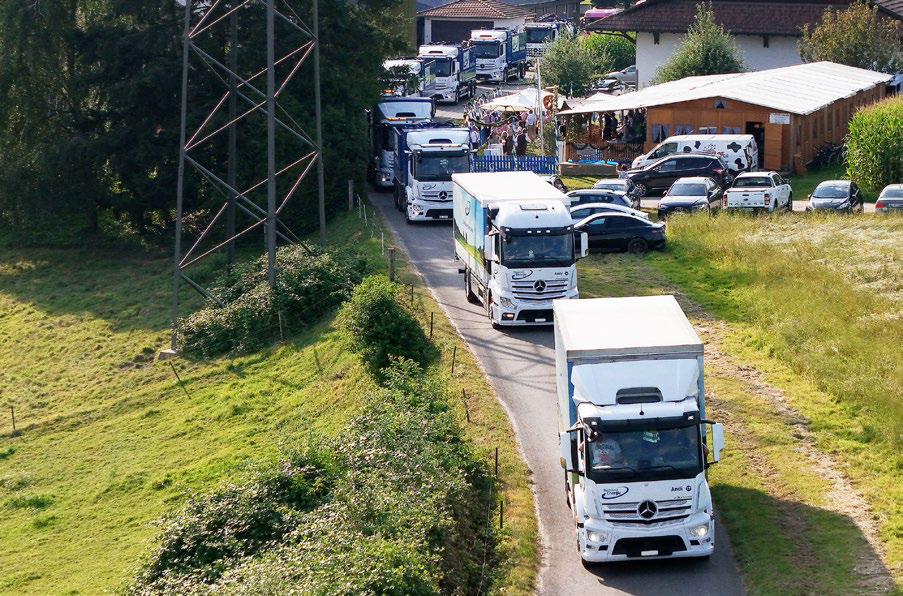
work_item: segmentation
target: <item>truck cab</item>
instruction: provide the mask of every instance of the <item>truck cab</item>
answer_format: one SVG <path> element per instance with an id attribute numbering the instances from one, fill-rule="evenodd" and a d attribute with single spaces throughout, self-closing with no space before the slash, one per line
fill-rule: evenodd
<path id="1" fill-rule="evenodd" d="M 554 302 L 555 338 L 561 455 L 568 503 L 573 513 L 579 554 L 586 564 L 623 560 L 710 556 L 714 550 L 714 510 L 705 470 L 720 459 L 724 443 L 722 425 L 706 420 L 703 372 L 703 345 L 672 295 L 635 298 L 613 298 Z"/>
<path id="2" fill-rule="evenodd" d="M 435 77 L 434 91 L 432 96 L 436 101 L 449 102 L 456 104 L 464 97 L 473 98 L 476 91 L 476 64 L 473 58 L 471 48 L 458 45 L 426 45 L 419 48 L 418 57 L 422 60 L 429 60 L 432 64 L 432 72 Z"/>
<path id="3" fill-rule="evenodd" d="M 541 57 L 545 52 L 546 48 L 565 32 L 573 32 L 573 28 L 569 23 L 560 21 L 552 21 L 548 22 L 536 22 L 527 24 L 525 28 L 526 34 L 526 45 L 528 58 L 534 58 Z"/>
<path id="4" fill-rule="evenodd" d="M 446 125 L 429 124 L 396 129 L 396 151 L 394 177 L 396 207 L 403 211 L 408 223 L 435 220 L 452 220 L 452 178 L 453 174 L 470 172 L 471 162 L 470 131 L 466 128 L 453 128 Z"/>
<path id="5" fill-rule="evenodd" d="M 576 260 L 586 254 L 586 235 L 575 238 L 568 197 L 531 172 L 454 174 L 454 232 L 456 257 L 465 276 L 465 291 L 469 301 L 482 304 L 493 326 L 549 325 L 552 321 L 552 301 L 558 299 L 575 299 L 579 297 L 576 275 Z"/>
<path id="6" fill-rule="evenodd" d="M 492 29 L 490 30 L 474 30 L 471 34 L 471 46 L 476 64 L 476 75 L 478 80 L 505 82 L 513 76 L 521 79 L 526 69 L 526 32 L 503 29 Z"/>
<path id="7" fill-rule="evenodd" d="M 435 112 L 435 106 L 432 98 L 412 97 L 385 97 L 368 113 L 369 123 L 370 161 L 367 178 L 378 188 L 388 189 L 393 187 L 396 137 L 394 132 L 396 128 L 420 122 L 431 121 Z"/>
<path id="8" fill-rule="evenodd" d="M 437 86 L 437 79 L 434 72 L 435 66 L 431 59 L 418 57 L 403 57 L 385 61 L 382 67 L 390 73 L 390 88 L 385 90 L 387 95 L 403 97 L 407 96 L 422 97 L 433 97 Z M 409 83 L 413 80 L 417 85 L 413 88 L 409 88 Z"/>

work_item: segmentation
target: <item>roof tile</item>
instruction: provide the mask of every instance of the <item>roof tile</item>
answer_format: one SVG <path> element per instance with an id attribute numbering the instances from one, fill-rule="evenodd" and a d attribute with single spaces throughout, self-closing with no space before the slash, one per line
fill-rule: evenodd
<path id="1" fill-rule="evenodd" d="M 419 12 L 417 16 L 435 18 L 461 17 L 468 18 L 511 18 L 532 16 L 533 12 L 496 0 L 458 0 Z"/>

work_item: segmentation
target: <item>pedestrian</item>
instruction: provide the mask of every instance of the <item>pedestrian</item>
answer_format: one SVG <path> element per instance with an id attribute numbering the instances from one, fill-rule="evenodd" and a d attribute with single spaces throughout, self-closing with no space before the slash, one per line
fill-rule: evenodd
<path id="1" fill-rule="evenodd" d="M 517 157 L 523 157 L 526 155 L 528 142 L 526 131 L 524 128 L 521 128 L 516 138 L 515 143 L 515 149 Z"/>
<path id="2" fill-rule="evenodd" d="M 537 118 L 535 114 L 531 108 L 526 118 L 526 124 L 530 134 L 534 140 L 537 136 Z"/>
<path id="3" fill-rule="evenodd" d="M 477 128 L 475 127 L 470 129 L 470 139 L 473 151 L 475 151 L 479 148 L 480 144 L 480 134 Z"/>
<path id="4" fill-rule="evenodd" d="M 508 131 L 503 132 L 501 137 L 503 149 L 503 156 L 507 157 L 511 156 L 514 151 L 514 146 L 513 139 L 509 135 Z"/>

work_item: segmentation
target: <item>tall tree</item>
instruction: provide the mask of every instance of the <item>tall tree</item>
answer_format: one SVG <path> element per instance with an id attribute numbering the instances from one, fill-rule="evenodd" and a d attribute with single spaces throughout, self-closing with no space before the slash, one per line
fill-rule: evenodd
<path id="1" fill-rule="evenodd" d="M 698 3 L 695 21 L 668 61 L 658 68 L 653 79 L 653 83 L 662 83 L 691 76 L 708 75 L 741 72 L 745 68 L 743 58 L 732 36 L 721 25 L 716 22 L 711 4 Z"/>
<path id="2" fill-rule="evenodd" d="M 807 62 L 828 61 L 891 74 L 903 70 L 903 42 L 901 42 L 899 21 L 878 15 L 878 7 L 870 7 L 865 1 L 859 1 L 842 10 L 826 9 L 820 24 L 813 29 L 807 24 L 803 29 L 803 36 L 799 42 L 800 55 Z"/>
<path id="3" fill-rule="evenodd" d="M 575 97 L 585 96 L 591 89 L 594 81 L 603 74 L 611 70 L 612 58 L 603 52 L 595 52 L 582 42 L 578 36 L 570 33 L 565 33 L 549 45 L 542 59 L 541 66 L 542 79 L 544 84 L 557 85 L 562 93 Z"/>

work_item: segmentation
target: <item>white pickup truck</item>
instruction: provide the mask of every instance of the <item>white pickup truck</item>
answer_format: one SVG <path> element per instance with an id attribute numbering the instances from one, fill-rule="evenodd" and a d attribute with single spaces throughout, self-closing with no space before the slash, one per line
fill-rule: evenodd
<path id="1" fill-rule="evenodd" d="M 775 172 L 751 172 L 738 175 L 733 182 L 732 186 L 724 192 L 722 200 L 722 207 L 726 209 L 730 208 L 749 209 L 756 211 L 767 211 L 772 212 L 779 209 L 792 210 L 792 190 L 788 182 Z"/>

